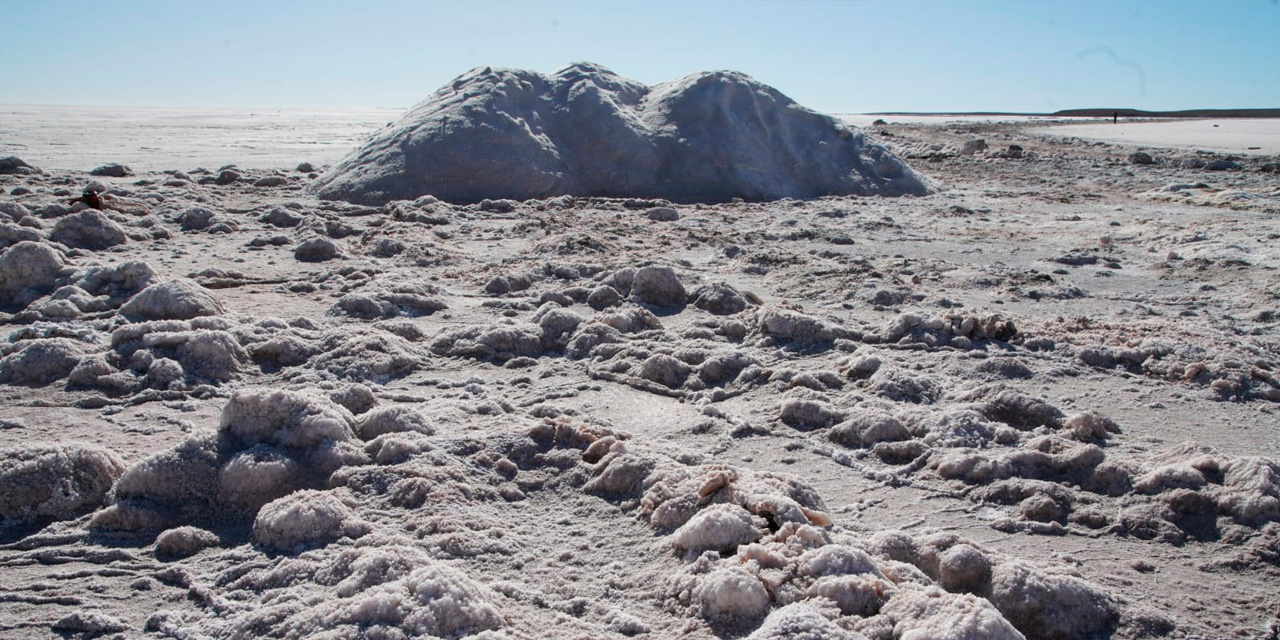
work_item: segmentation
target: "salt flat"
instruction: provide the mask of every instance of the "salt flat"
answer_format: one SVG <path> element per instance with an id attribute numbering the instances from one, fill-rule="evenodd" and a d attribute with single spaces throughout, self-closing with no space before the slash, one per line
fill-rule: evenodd
<path id="1" fill-rule="evenodd" d="M 1091 140 L 1139 146 L 1189 150 L 1197 150 L 1258 155 L 1280 154 L 1280 119 L 1194 119 L 1156 122 L 1123 122 L 1119 124 L 1095 120 L 1089 123 L 1031 129 L 1033 133 L 1061 136 L 1070 136 Z"/>
<path id="2" fill-rule="evenodd" d="M 85 170 L 124 158 L 137 171 L 188 170 L 200 167 L 215 169 L 227 163 L 253 169 L 291 168 L 304 160 L 320 166 L 336 161 L 370 133 L 398 117 L 402 109 L 226 109 L 0 105 L 0 156 L 15 155 L 46 169 Z"/>

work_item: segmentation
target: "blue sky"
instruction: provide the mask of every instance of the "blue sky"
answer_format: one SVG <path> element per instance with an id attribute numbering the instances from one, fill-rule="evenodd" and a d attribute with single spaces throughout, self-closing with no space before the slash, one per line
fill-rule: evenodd
<path id="1" fill-rule="evenodd" d="M 0 103 L 148 106 L 328 107 L 408 107 L 472 66 L 518 66 L 548 72 L 570 61 L 590 60 L 649 84 L 705 69 L 735 69 L 772 85 L 808 107 L 831 112 L 982 110 L 1039 111 L 1095 106 L 1130 106 L 1150 109 L 1280 107 L 1280 0 L 1021 1 L 847 1 L 723 2 L 711 0 L 596 2 L 221 0 L 199 3 L 176 0 L 0 0 Z"/>

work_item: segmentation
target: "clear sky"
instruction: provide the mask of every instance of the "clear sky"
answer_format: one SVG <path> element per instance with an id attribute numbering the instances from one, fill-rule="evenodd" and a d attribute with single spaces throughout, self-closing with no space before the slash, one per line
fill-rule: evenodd
<path id="1" fill-rule="evenodd" d="M 549 72 L 571 61 L 588 60 L 650 84 L 706 69 L 733 69 L 753 75 L 807 106 L 828 112 L 1005 110 L 1050 111 L 1064 108 L 1126 106 L 1150 109 L 1280 107 L 1280 0 L 1047 0 L 971 1 L 882 0 L 745 2 L 647 0 L 563 2 L 518 1 L 238 0 L 0 0 L 0 103 L 143 106 L 334 107 L 408 107 L 472 66 L 517 66 Z"/>

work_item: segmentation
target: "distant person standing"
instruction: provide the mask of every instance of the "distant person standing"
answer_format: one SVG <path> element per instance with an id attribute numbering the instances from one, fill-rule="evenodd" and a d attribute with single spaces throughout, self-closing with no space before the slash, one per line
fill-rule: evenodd
<path id="1" fill-rule="evenodd" d="M 1118 112 L 1113 111 L 1113 124 L 1118 124 Z"/>

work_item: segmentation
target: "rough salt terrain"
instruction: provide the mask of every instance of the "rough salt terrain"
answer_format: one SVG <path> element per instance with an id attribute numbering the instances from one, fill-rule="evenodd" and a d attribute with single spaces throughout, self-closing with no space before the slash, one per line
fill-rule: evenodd
<path id="1" fill-rule="evenodd" d="M 1280 227 L 1275 158 L 1134 148 L 1026 133 L 1026 123 L 898 124 L 864 130 L 940 188 L 925 197 L 842 197 L 715 204 L 572 197 L 453 205 L 428 197 L 370 206 L 318 200 L 305 189 L 324 167 L 264 169 L 173 166 L 164 171 L 23 170 L 0 176 L 0 517 L 0 637 L 155 638 L 1186 638 L 1275 637 L 1280 628 L 1280 404 Z M 95 180 L 105 189 L 98 211 L 68 204 Z"/>

